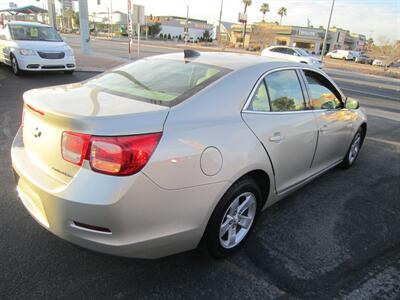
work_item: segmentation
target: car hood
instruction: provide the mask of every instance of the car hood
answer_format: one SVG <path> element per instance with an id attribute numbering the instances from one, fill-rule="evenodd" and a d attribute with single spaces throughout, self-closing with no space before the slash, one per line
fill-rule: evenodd
<path id="1" fill-rule="evenodd" d="M 64 42 L 58 42 L 38 41 L 16 41 L 17 45 L 21 48 L 34 50 L 41 51 L 65 51 L 65 50 L 70 47 Z"/>

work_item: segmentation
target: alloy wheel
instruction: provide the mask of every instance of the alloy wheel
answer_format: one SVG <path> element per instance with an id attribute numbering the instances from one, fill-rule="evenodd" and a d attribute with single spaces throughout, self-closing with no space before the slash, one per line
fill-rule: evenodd
<path id="1" fill-rule="evenodd" d="M 348 161 L 349 159 L 350 164 L 352 164 L 356 158 L 360 149 L 361 141 L 361 135 L 359 131 L 354 138 L 349 153 Z"/>
<path id="2" fill-rule="evenodd" d="M 256 214 L 257 207 L 257 203 L 256 198 L 254 194 L 250 192 L 245 192 L 236 197 L 227 209 L 221 222 L 219 232 L 219 238 L 221 246 L 226 249 L 232 248 L 238 245 L 245 237 L 248 233 L 254 221 Z"/>

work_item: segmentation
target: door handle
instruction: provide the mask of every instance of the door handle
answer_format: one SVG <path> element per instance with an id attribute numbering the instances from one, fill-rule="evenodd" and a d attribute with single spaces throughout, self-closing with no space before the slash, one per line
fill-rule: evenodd
<path id="1" fill-rule="evenodd" d="M 284 137 L 278 132 L 279 133 L 274 133 L 274 135 L 270 137 L 269 136 L 269 141 L 277 143 L 279 143 L 284 140 Z"/>
<path id="2" fill-rule="evenodd" d="M 320 132 L 324 132 L 328 131 L 329 128 L 328 125 L 324 124 L 324 125 L 320 127 Z"/>

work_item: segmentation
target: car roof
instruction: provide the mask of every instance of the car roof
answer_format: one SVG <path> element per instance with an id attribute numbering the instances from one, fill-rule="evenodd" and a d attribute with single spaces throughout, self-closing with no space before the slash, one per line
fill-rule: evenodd
<path id="1" fill-rule="evenodd" d="M 11 25 L 16 25 L 31 26 L 46 27 L 50 27 L 49 25 L 36 22 L 32 22 L 18 21 L 11 21 L 6 24 Z"/>
<path id="2" fill-rule="evenodd" d="M 298 66 L 300 64 L 282 59 L 266 57 L 258 55 L 245 54 L 237 53 L 215 52 L 199 52 L 200 55 L 192 58 L 184 58 L 183 52 L 179 52 L 177 53 L 165 54 L 149 57 L 146 59 L 157 59 L 157 58 L 178 60 L 185 61 L 191 61 L 199 63 L 211 65 L 232 70 L 237 70 L 246 68 L 252 66 L 260 65 L 265 64 L 265 71 L 278 67 L 285 67 Z"/>

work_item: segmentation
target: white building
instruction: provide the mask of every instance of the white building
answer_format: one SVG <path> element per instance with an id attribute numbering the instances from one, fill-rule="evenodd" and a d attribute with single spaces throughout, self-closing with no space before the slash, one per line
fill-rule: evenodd
<path id="1" fill-rule="evenodd" d="M 90 15 L 89 16 L 89 21 L 95 23 L 100 23 L 109 24 L 111 20 L 113 25 L 117 24 L 118 25 L 126 27 L 127 25 L 127 14 L 123 13 L 119 11 L 113 11 L 112 13 L 106 12 L 95 12 Z"/>
<path id="2" fill-rule="evenodd" d="M 171 35 L 172 38 L 181 36 L 183 40 L 185 33 L 186 18 L 182 17 L 170 16 L 159 16 L 155 17 L 151 16 L 147 16 L 147 21 L 148 25 L 156 23 L 161 23 L 161 30 L 160 34 L 167 35 Z M 188 21 L 188 28 L 189 38 L 196 40 L 202 38 L 207 29 L 211 38 L 213 35 L 213 31 L 214 27 L 212 24 L 208 24 L 206 20 L 201 20 L 189 18 Z"/>

